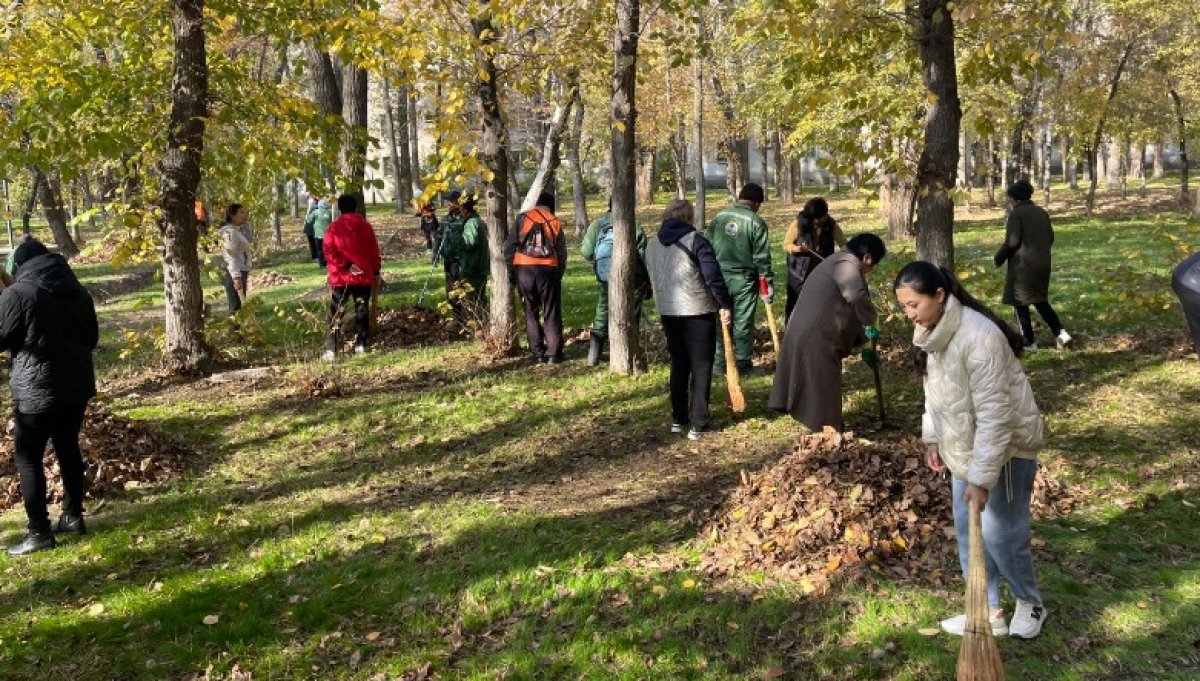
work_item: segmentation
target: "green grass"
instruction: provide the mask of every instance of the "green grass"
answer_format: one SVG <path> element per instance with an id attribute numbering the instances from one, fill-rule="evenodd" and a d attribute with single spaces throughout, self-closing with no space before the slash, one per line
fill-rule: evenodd
<path id="1" fill-rule="evenodd" d="M 323 315 L 322 278 L 293 241 L 290 249 L 265 255 L 264 267 L 295 277 L 296 283 L 262 290 L 254 314 L 271 343 L 230 349 L 246 362 L 283 364 L 286 374 L 254 385 L 139 381 L 152 350 L 120 358 L 124 330 L 144 331 L 160 321 L 161 289 L 153 284 L 103 304 L 101 369 L 114 410 L 170 432 L 198 452 L 187 476 L 171 484 L 112 498 L 91 519 L 92 535 L 20 561 L 0 556 L 0 678 L 153 679 L 252 671 L 255 678 L 413 678 L 426 664 L 436 678 L 737 679 L 947 678 L 954 667 L 958 640 L 918 634 L 961 607 L 961 580 L 933 588 L 915 581 L 846 586 L 819 596 L 765 574 L 715 582 L 698 573 L 697 517 L 736 484 L 738 472 L 770 462 L 797 440 L 799 427 L 764 411 L 770 378 L 745 380 L 749 409 L 740 419 L 726 412 L 716 384 L 713 412 L 728 428 L 714 439 L 692 443 L 667 435 L 666 367 L 629 379 L 585 368 L 578 345 L 566 366 L 532 368 L 519 359 L 486 364 L 472 341 L 381 352 L 328 367 L 315 363 L 320 333 L 297 310 Z M 1136 248 L 1161 265 L 1135 264 L 1146 278 L 1168 271 L 1168 245 L 1146 235 L 1159 219 L 1170 233 L 1188 234 L 1180 214 L 1060 216 L 1052 298 L 1070 328 L 1085 338 L 1078 353 L 1035 352 L 1025 362 L 1052 435 L 1042 460 L 1082 498 L 1072 515 L 1036 522 L 1039 575 L 1052 616 L 1039 640 L 999 642 L 1011 679 L 1194 678 L 1200 664 L 1200 529 L 1194 501 L 1200 433 L 1200 366 L 1175 344 L 1182 336 L 1179 309 L 1129 310 L 1103 321 L 1111 292 L 1098 285 L 1107 270 L 1129 261 L 1121 250 Z M 962 215 L 956 251 L 970 289 L 995 304 L 1004 278 L 989 262 L 1003 231 L 998 213 Z M 883 373 L 890 417 L 907 433 L 918 430 L 920 383 L 902 367 L 886 365 Z M 387 306 L 415 303 L 428 268 L 417 252 L 388 264 Z M 868 431 L 875 412 L 870 374 L 857 361 L 847 365 L 847 419 L 852 428 Z M 565 287 L 567 325 L 579 330 L 589 322 L 595 283 L 576 257 Z M 879 228 L 878 217 L 856 199 L 838 198 L 833 210 L 850 232 Z M 301 385 L 321 375 L 344 387 L 341 397 L 312 398 Z M 771 202 L 765 212 L 777 236 L 797 207 Z M 6 539 L 18 538 L 24 518 L 16 509 L 0 515 Z M 912 329 L 896 319 L 884 326 L 888 344 L 903 345 Z M 894 255 L 874 280 L 885 283 L 904 260 L 904 245 L 893 244 Z M 104 266 L 80 267 L 81 278 L 94 283 L 120 274 Z M 220 287 L 211 281 L 206 288 L 218 317 L 225 307 Z"/>

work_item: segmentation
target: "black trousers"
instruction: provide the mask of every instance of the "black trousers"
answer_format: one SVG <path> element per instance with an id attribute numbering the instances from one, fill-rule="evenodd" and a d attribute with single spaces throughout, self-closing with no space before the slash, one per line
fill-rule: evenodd
<path id="1" fill-rule="evenodd" d="M 1026 345 L 1034 344 L 1035 339 L 1030 311 L 1030 306 L 1024 305 L 1014 306 L 1020 331 Z M 1050 328 L 1052 335 L 1056 336 L 1064 329 L 1059 318 L 1047 300 L 1034 305 L 1039 314 Z"/>
<path id="2" fill-rule="evenodd" d="M 661 316 L 670 359 L 670 397 L 673 423 L 683 424 L 690 423 L 693 429 L 702 430 L 710 425 L 709 406 L 718 323 L 716 313 L 696 316 Z"/>
<path id="3" fill-rule="evenodd" d="M 315 257 L 320 268 L 325 270 L 326 266 L 326 263 L 323 246 L 323 238 L 314 238 L 314 245 Z"/>
<path id="4" fill-rule="evenodd" d="M 1184 285 L 1180 281 L 1173 279 L 1172 284 L 1173 289 L 1179 298 L 1190 330 L 1192 334 L 1195 348 L 1200 355 L 1200 293 Z"/>
<path id="5" fill-rule="evenodd" d="M 310 251 L 310 258 L 315 261 L 317 258 L 317 248 L 316 246 L 317 240 L 314 236 L 305 234 Z"/>
<path id="6" fill-rule="evenodd" d="M 48 412 L 32 414 L 15 413 L 14 446 L 14 459 L 19 472 L 21 492 L 30 532 L 47 533 L 51 531 L 46 498 L 47 486 L 43 460 L 47 441 L 53 442 L 63 484 L 63 513 L 70 515 L 81 515 L 84 492 L 84 466 L 79 444 L 79 435 L 86 407 L 86 403 Z"/>
<path id="7" fill-rule="evenodd" d="M 224 269 L 222 282 L 227 296 L 227 302 L 230 316 L 233 316 L 242 307 L 242 298 L 239 294 L 239 289 L 244 293 L 248 292 L 248 271 L 241 271 L 236 280 L 231 274 L 228 269 Z"/>
<path id="8" fill-rule="evenodd" d="M 798 299 L 803 288 L 804 282 L 789 276 L 787 280 L 785 315 L 783 322 L 785 326 Z"/>
<path id="9" fill-rule="evenodd" d="M 336 352 L 340 345 L 341 333 L 341 320 L 348 305 L 352 298 L 355 310 L 355 325 L 356 331 L 355 346 L 365 346 L 368 340 L 370 321 L 370 300 L 373 287 L 367 286 L 332 287 L 329 329 L 326 336 L 325 349 Z"/>
<path id="10" fill-rule="evenodd" d="M 561 304 L 561 275 L 556 267 L 541 265 L 524 265 L 516 267 L 519 290 L 523 301 L 527 335 L 530 350 L 535 358 L 551 357 L 560 359 L 563 355 L 563 328 Z"/>

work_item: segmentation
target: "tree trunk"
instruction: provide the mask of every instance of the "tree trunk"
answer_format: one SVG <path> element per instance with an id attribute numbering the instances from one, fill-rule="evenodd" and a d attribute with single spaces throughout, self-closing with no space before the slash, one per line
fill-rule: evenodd
<path id="1" fill-rule="evenodd" d="M 1172 100 L 1176 118 L 1179 153 L 1181 166 L 1180 178 L 1180 203 L 1186 207 L 1189 203 L 1189 180 L 1190 168 L 1187 153 L 1187 132 L 1182 100 L 1176 89 L 1173 87 L 1168 90 Z M 1156 166 L 1156 178 L 1158 172 Z M 1200 191 L 1197 196 L 1200 197 Z"/>
<path id="2" fill-rule="evenodd" d="M 770 195 L 769 166 L 769 161 L 770 141 L 764 124 L 759 140 L 760 142 L 760 169 L 761 185 L 764 191 L 764 197 L 769 199 Z"/>
<path id="3" fill-rule="evenodd" d="M 1165 171 L 1163 155 L 1163 150 L 1164 142 L 1160 137 L 1153 145 L 1152 157 L 1153 159 L 1153 179 L 1160 179 L 1165 175 Z"/>
<path id="4" fill-rule="evenodd" d="M 686 132 L 681 118 L 676 129 L 672 132 L 669 139 L 670 149 L 672 157 L 675 192 L 675 199 L 685 199 L 687 192 L 687 147 Z"/>
<path id="5" fill-rule="evenodd" d="M 325 115 L 341 116 L 343 111 L 343 100 L 332 59 L 328 53 L 318 50 L 314 44 L 308 43 L 305 47 L 306 60 L 308 64 L 310 83 L 310 88 L 313 100 Z"/>
<path id="6" fill-rule="evenodd" d="M 359 207 L 365 215 L 365 198 L 364 194 L 367 141 L 369 136 L 368 101 L 368 74 L 366 70 L 352 64 L 348 64 L 343 67 L 343 103 L 345 120 L 351 128 L 344 143 L 341 166 L 346 192 L 355 194 L 359 200 Z"/>
<path id="7" fill-rule="evenodd" d="M 640 352 L 634 289 L 636 252 L 635 235 L 635 170 L 637 150 L 635 136 L 637 118 L 636 103 L 636 65 L 638 53 L 638 33 L 640 21 L 640 0 L 616 0 L 616 15 L 612 85 L 611 113 L 613 118 L 611 148 L 613 192 L 613 255 L 608 286 L 610 313 L 609 323 L 610 371 L 630 375 L 638 370 Z"/>
<path id="8" fill-rule="evenodd" d="M 693 57 L 694 71 L 694 115 L 693 138 L 694 152 L 695 212 L 696 226 L 702 230 L 706 222 L 706 182 L 703 159 L 704 155 L 703 117 L 704 109 L 704 70 L 702 57 L 698 54 Z M 704 45 L 705 33 L 702 13 L 698 10 L 696 19 L 698 36 L 697 44 Z"/>
<path id="9" fill-rule="evenodd" d="M 580 149 L 582 138 L 582 132 L 585 114 L 584 107 L 580 92 L 577 88 L 574 95 L 574 117 L 568 142 L 568 160 L 570 165 L 572 181 L 574 211 L 575 231 L 576 236 L 582 235 L 589 222 L 586 201 L 586 194 Z"/>
<path id="10" fill-rule="evenodd" d="M 66 211 L 63 205 L 61 183 L 57 176 L 46 176 L 39 167 L 33 166 L 32 171 L 35 177 L 38 198 L 42 206 L 44 215 L 50 228 L 59 251 L 65 258 L 71 258 L 78 254 L 79 250 L 70 232 Z"/>
<path id="11" fill-rule="evenodd" d="M 971 197 L 972 170 L 971 165 L 971 142 L 967 129 L 959 127 L 958 146 L 959 160 L 957 166 L 956 183 L 964 202 L 965 209 L 968 214 L 973 212 Z"/>
<path id="12" fill-rule="evenodd" d="M 791 180 L 791 157 L 785 153 L 783 140 L 784 138 L 781 130 L 777 128 L 774 132 L 774 140 L 773 145 L 776 153 L 775 162 L 775 183 L 780 200 L 785 203 L 794 203 L 794 195 Z"/>
<path id="13" fill-rule="evenodd" d="M 569 124 L 572 107 L 575 101 L 578 88 L 577 80 L 571 77 L 568 84 L 569 89 L 565 102 L 556 105 L 548 126 L 538 170 L 521 206 L 521 211 L 527 211 L 535 207 L 538 197 L 550 183 L 549 191 L 552 195 L 558 193 L 552 183 L 561 160 L 561 142 Z"/>
<path id="14" fill-rule="evenodd" d="M 382 81 L 384 107 L 387 126 L 394 194 L 395 212 L 399 214 L 407 213 L 412 199 L 411 168 L 409 164 L 407 139 L 404 140 L 403 153 L 398 142 L 398 128 L 407 133 L 406 119 L 407 109 L 403 107 L 404 115 L 397 121 L 396 108 L 393 101 L 390 80 L 385 77 Z"/>
<path id="15" fill-rule="evenodd" d="M 893 241 L 909 240 L 914 235 L 913 224 L 913 218 L 916 196 L 916 188 L 912 178 L 904 176 L 900 173 L 893 172 L 884 174 L 881 189 L 884 206 L 884 214 L 886 218 L 888 227 L 888 240 Z"/>
<path id="16" fill-rule="evenodd" d="M 1140 198 L 1146 198 L 1148 189 L 1147 184 L 1147 173 L 1145 172 L 1146 160 L 1146 144 L 1141 144 L 1137 150 L 1137 174 L 1140 181 L 1139 194 Z"/>
<path id="17" fill-rule="evenodd" d="M 283 244 L 281 218 L 283 210 L 283 204 L 285 188 L 283 182 L 273 182 L 272 187 L 271 217 L 273 240 L 273 244 L 276 249 L 283 249 Z"/>
<path id="18" fill-rule="evenodd" d="M 208 112 L 208 79 L 203 0 L 173 0 L 174 72 L 171 90 L 172 102 L 167 133 L 167 147 L 160 163 L 160 213 L 157 219 L 164 246 L 163 278 L 165 298 L 165 364 L 175 374 L 211 370 L 211 353 L 204 336 L 203 304 L 197 248 L 198 238 L 194 209 L 200 177 L 201 155 Z"/>
<path id="19" fill-rule="evenodd" d="M 635 193 L 636 205 L 641 206 L 648 206 L 653 204 L 655 199 L 655 171 L 657 155 L 657 149 L 639 146 L 636 152 L 636 189 Z"/>
<path id="20" fill-rule="evenodd" d="M 958 96 L 954 41 L 953 20 L 945 0 L 919 0 L 916 33 L 922 64 L 922 77 L 927 90 L 924 146 L 917 167 L 917 257 L 952 270 L 954 263 L 953 235 L 954 207 L 950 193 L 958 160 L 958 137 L 962 114 Z"/>
<path id="21" fill-rule="evenodd" d="M 727 167 L 726 187 L 732 199 L 737 197 L 748 173 L 748 153 L 749 143 L 743 131 L 743 126 L 739 123 L 731 96 L 725 89 L 721 81 L 714 72 L 711 78 L 716 98 L 719 103 L 724 120 L 723 134 L 718 144 L 718 154 L 725 159 Z"/>
<path id="22" fill-rule="evenodd" d="M 1096 169 L 1096 158 L 1097 152 L 1103 140 L 1104 129 L 1111 104 L 1116 96 L 1120 80 L 1133 50 L 1137 43 L 1138 38 L 1127 43 L 1117 64 L 1110 82 L 1109 93 L 1093 133 L 1088 155 L 1089 164 L 1092 169 L 1090 183 L 1085 205 L 1085 214 L 1089 216 L 1093 213 L 1098 176 Z"/>
<path id="23" fill-rule="evenodd" d="M 480 158 L 492 176 L 486 183 L 486 220 L 492 290 L 490 302 L 487 336 L 487 349 L 498 354 L 507 354 L 518 350 L 513 301 L 513 288 L 509 282 L 508 273 L 509 265 L 503 255 L 509 231 L 509 210 L 508 182 L 509 178 L 508 137 L 501 110 L 499 92 L 499 72 L 495 60 L 497 37 L 491 26 L 491 17 L 485 13 L 471 20 L 472 31 L 477 43 L 477 66 L 480 77 L 476 82 L 482 125 L 479 150 Z"/>
<path id="24" fill-rule="evenodd" d="M 1042 148 L 1042 156 L 1041 181 L 1043 192 L 1043 205 L 1048 207 L 1051 197 L 1051 190 L 1052 174 L 1051 169 L 1052 163 L 1054 118 L 1052 114 L 1045 127 Z"/>
<path id="25" fill-rule="evenodd" d="M 419 136 L 420 121 L 419 116 L 418 99 L 414 90 L 407 87 L 405 99 L 401 104 L 407 108 L 408 133 L 407 138 L 410 148 L 409 154 L 411 165 L 411 171 L 412 189 L 414 196 L 420 192 L 420 181 L 422 177 L 422 169 L 420 153 Z"/>

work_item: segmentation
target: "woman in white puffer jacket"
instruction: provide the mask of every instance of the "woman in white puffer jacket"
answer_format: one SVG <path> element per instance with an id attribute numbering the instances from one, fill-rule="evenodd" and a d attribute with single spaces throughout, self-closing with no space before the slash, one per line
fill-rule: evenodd
<path id="1" fill-rule="evenodd" d="M 1036 453 L 1043 443 L 1043 420 L 1018 357 L 1024 344 L 1019 333 L 997 318 L 988 308 L 965 292 L 952 273 L 924 261 L 907 264 L 895 278 L 894 291 L 905 314 L 915 324 L 914 341 L 923 358 L 925 405 L 921 434 L 926 447 L 926 462 L 934 471 L 951 470 L 955 527 L 964 575 L 968 550 L 968 503 L 980 507 L 987 562 L 988 595 L 993 633 L 1024 638 L 1037 637 L 1047 614 L 1036 583 L 1031 550 L 1030 505 L 1037 470 Z M 1017 601 L 1013 619 L 1007 624 L 1000 606 L 999 581 L 1004 578 Z M 942 629 L 961 636 L 965 623 L 964 614 L 942 621 Z"/>

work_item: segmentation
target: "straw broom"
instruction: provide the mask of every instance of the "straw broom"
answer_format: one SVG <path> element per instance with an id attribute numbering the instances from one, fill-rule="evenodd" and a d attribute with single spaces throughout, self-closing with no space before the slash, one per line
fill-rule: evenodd
<path id="1" fill-rule="evenodd" d="M 980 512 L 976 505 L 971 502 L 969 516 L 969 548 L 966 602 L 966 623 L 957 665 L 957 681 L 1002 681 L 1005 677 L 999 651 L 991 628 L 989 606 L 987 602 L 987 584 Z"/>
<path id="2" fill-rule="evenodd" d="M 745 399 L 740 386 L 740 379 L 737 367 L 729 324 L 722 323 L 722 329 L 724 344 L 724 353 L 726 361 L 726 381 L 732 412 L 737 413 L 744 412 L 746 405 Z"/>

